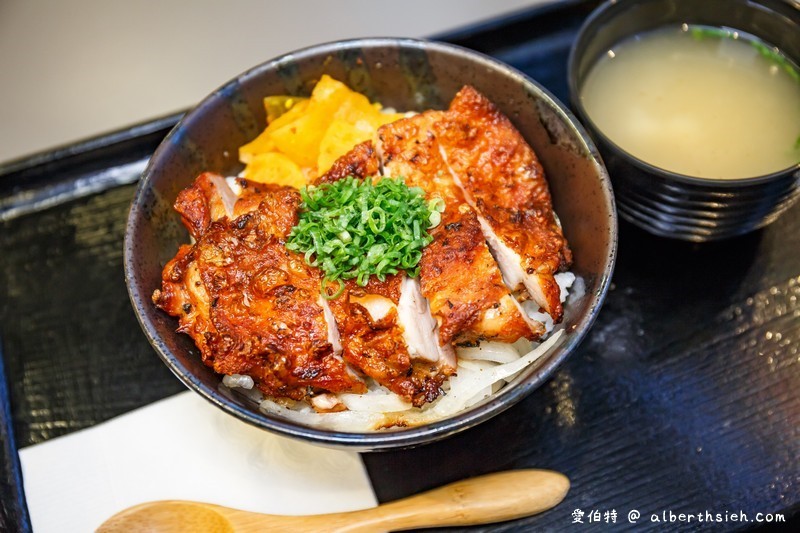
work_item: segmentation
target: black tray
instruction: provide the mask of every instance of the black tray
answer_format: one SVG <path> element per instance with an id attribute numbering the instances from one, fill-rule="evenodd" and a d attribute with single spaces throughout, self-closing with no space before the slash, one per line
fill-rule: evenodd
<path id="1" fill-rule="evenodd" d="M 685 530 L 732 530 L 759 524 L 735 522 L 651 522 L 652 514 L 710 513 L 712 519 L 743 513 L 753 521 L 758 513 L 783 513 L 789 521 L 800 513 L 800 227 L 800 205 L 763 231 L 726 242 L 698 246 L 656 238 L 622 222 L 614 284 L 591 334 L 552 379 L 523 402 L 489 422 L 443 442 L 407 451 L 363 456 L 379 501 L 387 501 L 461 478 L 511 468 L 540 467 L 565 472 L 573 487 L 562 505 L 544 515 L 475 530 L 632 529 L 628 516 L 634 510 L 642 514 L 636 529 Z M 145 161 L 180 115 L 174 115 L 0 167 L 0 318 L 15 440 L 22 447 L 87 427 L 185 389 L 153 353 L 134 317 L 125 288 L 122 269 L 122 239 L 128 206 Z M 566 59 L 578 27 L 597 2 L 557 2 L 436 38 L 482 51 L 518 67 L 567 102 Z M 0 528 L 27 525 L 11 435 L 2 429 L 7 458 L 2 462 Z M 583 511 L 582 525 L 571 526 L 578 510 Z"/>

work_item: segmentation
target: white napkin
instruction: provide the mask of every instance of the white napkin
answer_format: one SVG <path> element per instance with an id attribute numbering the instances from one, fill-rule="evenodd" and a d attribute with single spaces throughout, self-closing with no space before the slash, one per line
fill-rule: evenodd
<path id="1" fill-rule="evenodd" d="M 241 509 L 278 514 L 310 514 L 355 510 L 375 506 L 377 502 L 359 455 L 355 453 L 328 449 L 277 436 L 244 423 L 223 412 L 188 390 L 97 426 L 20 450 L 25 490 L 33 527 L 37 533 L 94 531 L 105 519 L 130 506 L 151 500 L 176 499 L 203 501 Z"/>

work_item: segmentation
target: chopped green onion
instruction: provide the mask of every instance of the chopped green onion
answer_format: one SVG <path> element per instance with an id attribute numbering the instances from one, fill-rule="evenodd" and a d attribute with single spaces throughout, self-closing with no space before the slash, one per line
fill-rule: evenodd
<path id="1" fill-rule="evenodd" d="M 345 288 L 342 280 L 354 279 L 363 287 L 373 274 L 383 281 L 387 275 L 395 274 L 402 268 L 411 277 L 417 277 L 423 248 L 433 240 L 427 230 L 439 224 L 445 204 L 439 197 L 426 202 L 424 191 L 417 187 L 407 187 L 402 178 L 382 178 L 373 183 L 372 179 L 360 180 L 348 177 L 335 182 L 303 188 L 300 192 L 302 199 L 298 224 L 292 229 L 286 246 L 290 250 L 303 254 L 307 264 L 321 268 L 325 274 L 322 286 L 322 296 L 329 299 L 337 298 Z M 333 281 L 338 283 L 338 290 L 332 292 L 328 289 Z"/>
<path id="2" fill-rule="evenodd" d="M 328 289 L 332 280 L 327 279 L 329 278 L 323 278 L 321 285 L 321 292 L 324 298 L 329 299 L 334 299 L 341 295 L 345 288 L 345 283 L 341 280 L 335 280 L 338 285 L 337 291 L 331 292 Z"/>
<path id="3" fill-rule="evenodd" d="M 742 35 L 744 41 L 748 42 L 760 55 L 773 64 L 783 69 L 795 81 L 800 82 L 800 75 L 789 59 L 776 48 L 771 47 L 754 37 L 730 29 L 705 26 L 691 26 L 689 31 L 694 39 L 698 40 L 702 40 L 706 38 L 727 39 L 735 39 Z"/>
<path id="4" fill-rule="evenodd" d="M 690 31 L 691 35 L 697 40 L 702 40 L 707 37 L 718 38 L 732 38 L 734 33 L 730 30 L 721 28 L 704 26 L 691 26 Z"/>

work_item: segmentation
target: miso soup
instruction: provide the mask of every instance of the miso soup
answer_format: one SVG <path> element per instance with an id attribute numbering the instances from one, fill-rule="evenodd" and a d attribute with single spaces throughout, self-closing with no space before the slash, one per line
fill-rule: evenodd
<path id="1" fill-rule="evenodd" d="M 588 74 L 580 95 L 588 116 L 605 135 L 625 151 L 656 167 L 694 177 L 730 179 L 754 177 L 786 169 L 800 161 L 800 81 L 797 68 L 775 49 L 733 30 L 684 25 L 677 28 L 664 28 L 642 34 L 622 42 L 604 55 Z"/>

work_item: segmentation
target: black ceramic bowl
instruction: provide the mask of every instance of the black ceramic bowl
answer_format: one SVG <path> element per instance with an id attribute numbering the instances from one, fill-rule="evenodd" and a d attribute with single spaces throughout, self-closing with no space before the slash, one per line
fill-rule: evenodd
<path id="1" fill-rule="evenodd" d="M 772 222 L 800 196 L 800 164 L 768 175 L 732 180 L 706 179 L 678 174 L 651 165 L 633 156 L 611 141 L 594 123 L 586 111 L 579 97 L 583 82 L 599 57 L 625 38 L 666 25 L 694 24 L 734 28 L 749 33 L 779 48 L 796 63 L 800 61 L 800 10 L 784 0 L 618 0 L 602 4 L 584 23 L 572 48 L 568 66 L 569 84 L 573 108 L 596 140 L 613 182 L 620 216 L 654 234 L 692 241 L 710 241 L 744 234 Z"/>
<path id="2" fill-rule="evenodd" d="M 606 293 L 615 260 L 617 223 L 610 181 L 593 145 L 572 115 L 546 90 L 510 67 L 469 50 L 437 43 L 403 39 L 364 39 L 326 44 L 294 52 L 256 67 L 219 88 L 183 118 L 154 153 L 142 178 L 130 210 L 125 239 L 126 280 L 133 306 L 147 337 L 168 367 L 189 387 L 220 408 L 242 420 L 271 431 L 325 445 L 374 450 L 411 446 L 440 439 L 478 424 L 508 408 L 537 388 L 577 346 L 594 320 Z M 179 191 L 205 170 L 234 176 L 241 168 L 237 161 L 237 148 L 257 135 L 265 124 L 264 95 L 307 94 L 322 74 L 328 74 L 383 104 L 401 110 L 442 109 L 464 84 L 471 84 L 497 104 L 507 114 L 536 151 L 548 175 L 554 203 L 574 255 L 573 272 L 585 282 L 585 291 L 567 302 L 564 322 L 567 334 L 531 368 L 496 395 L 454 417 L 418 427 L 371 433 L 345 433 L 312 428 L 261 412 L 253 401 L 220 388 L 221 378 L 203 364 L 189 336 L 176 333 L 177 321 L 154 307 L 150 300 L 154 289 L 159 288 L 162 267 L 189 238 L 172 206 Z"/>

